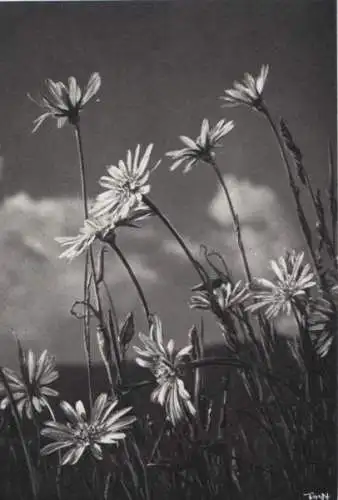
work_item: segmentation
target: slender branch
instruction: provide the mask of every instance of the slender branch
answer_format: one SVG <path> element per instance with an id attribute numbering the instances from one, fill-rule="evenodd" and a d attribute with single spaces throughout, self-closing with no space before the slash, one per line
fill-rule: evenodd
<path id="1" fill-rule="evenodd" d="M 238 246 L 240 251 L 244 267 L 248 282 L 252 282 L 252 278 L 247 258 L 242 238 L 240 226 L 239 218 L 236 212 L 228 189 L 219 169 L 216 162 L 213 159 L 210 164 L 211 164 L 215 172 L 217 177 L 226 197 L 229 207 L 234 225 L 234 229 L 237 239 Z"/>

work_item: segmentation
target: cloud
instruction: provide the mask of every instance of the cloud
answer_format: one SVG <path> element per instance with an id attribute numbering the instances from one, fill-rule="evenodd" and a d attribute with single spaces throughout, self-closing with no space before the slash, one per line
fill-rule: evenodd
<path id="1" fill-rule="evenodd" d="M 3 343 L 7 334 L 11 329 L 16 331 L 29 342 L 37 342 L 41 349 L 58 347 L 56 354 L 61 361 L 77 360 L 81 356 L 77 351 L 80 341 L 69 342 L 70 331 L 78 330 L 80 339 L 81 326 L 70 316 L 69 311 L 74 301 L 83 297 L 83 258 L 75 259 L 72 263 L 59 259 L 60 247 L 54 240 L 56 236 L 77 234 L 82 221 L 82 204 L 80 200 L 71 197 L 33 199 L 27 194 L 22 192 L 5 199 L 0 207 L 0 295 L 2 307 L 0 319 L 2 342 L 1 362 L 5 362 L 6 350 Z M 138 306 L 138 299 L 126 271 L 119 262 L 115 254 L 107 257 L 107 282 L 110 287 L 114 287 L 114 293 L 117 298 L 116 305 L 122 309 L 131 310 Z M 130 231 L 131 237 L 125 239 L 124 252 L 145 290 L 159 282 L 156 270 L 152 269 L 144 252 L 138 252 L 138 239 L 133 237 Z M 152 238 L 152 232 L 148 230 L 148 237 Z"/>
<path id="2" fill-rule="evenodd" d="M 299 245 L 299 239 L 287 213 L 281 204 L 276 193 L 268 186 L 254 184 L 248 180 L 240 180 L 232 175 L 225 175 L 224 180 L 231 196 L 232 202 L 240 220 L 242 237 L 250 265 L 254 274 L 266 274 L 269 260 L 284 254 L 285 250 Z M 210 244 L 221 250 L 224 254 L 228 263 L 240 272 L 242 266 L 236 240 L 233 229 L 233 223 L 230 210 L 223 191 L 219 189 L 209 206 L 208 212 L 211 219 L 217 222 L 219 229 L 214 228 L 210 229 L 209 238 Z"/>

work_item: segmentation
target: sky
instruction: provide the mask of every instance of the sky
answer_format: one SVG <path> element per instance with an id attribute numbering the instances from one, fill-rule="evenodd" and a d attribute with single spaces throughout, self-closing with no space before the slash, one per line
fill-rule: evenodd
<path id="1" fill-rule="evenodd" d="M 62 363 L 84 363 L 81 324 L 69 314 L 72 303 L 82 296 L 83 262 L 81 258 L 70 263 L 58 259 L 60 249 L 54 237 L 77 234 L 82 222 L 79 174 L 74 136 L 70 125 L 58 130 L 53 121 L 47 121 L 35 134 L 31 133 L 34 120 L 41 112 L 27 96 L 39 97 L 45 78 L 64 81 L 74 75 L 83 86 L 92 72 L 98 71 L 103 79 L 97 100 L 89 103 L 81 117 L 90 198 L 99 193 L 98 180 L 108 166 L 124 158 L 127 150 L 154 142 L 152 161 L 163 160 L 151 179 L 151 198 L 170 219 L 196 252 L 202 242 L 221 252 L 236 277 L 243 277 L 228 210 L 213 173 L 203 164 L 185 176 L 180 169 L 171 173 L 165 152 L 180 148 L 179 135 L 197 137 L 203 117 L 213 124 L 223 118 L 235 121 L 235 127 L 224 140 L 217 158 L 242 223 L 244 241 L 254 276 L 268 275 L 269 260 L 282 255 L 287 248 L 301 249 L 302 245 L 283 168 L 276 145 L 267 124 L 258 114 L 242 108 L 222 108 L 219 96 L 246 72 L 256 75 L 262 64 L 269 64 L 270 70 L 264 94 L 274 118 L 284 117 L 303 153 L 305 164 L 314 183 L 323 189 L 327 178 L 327 142 L 336 138 L 336 53 L 335 2 L 303 0 L 291 1 L 140 1 L 116 2 L 4 2 L 0 4 L 0 152 L 1 156 L 0 207 L 0 365 L 14 365 L 15 345 L 10 331 L 16 330 L 26 346 L 38 351 L 46 348 Z M 150 220 L 139 230 L 120 232 L 119 242 L 141 282 L 152 309 L 163 321 L 165 335 L 183 346 L 186 342 L 189 328 L 200 321 L 200 314 L 189 310 L 190 289 L 198 280 L 170 235 L 157 220 Z M 130 310 L 136 313 L 138 331 L 146 329 L 136 294 L 125 272 L 114 255 L 107 257 L 108 278 L 121 321 Z M 213 321 L 206 316 L 207 342 L 221 341 L 221 335 Z"/>

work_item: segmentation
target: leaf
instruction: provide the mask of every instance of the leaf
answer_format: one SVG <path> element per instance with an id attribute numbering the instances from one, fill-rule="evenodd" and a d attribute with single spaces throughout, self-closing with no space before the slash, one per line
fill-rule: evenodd
<path id="1" fill-rule="evenodd" d="M 129 313 L 120 331 L 119 336 L 119 344 L 122 352 L 125 354 L 135 334 L 135 324 L 134 317 L 133 313 Z"/>

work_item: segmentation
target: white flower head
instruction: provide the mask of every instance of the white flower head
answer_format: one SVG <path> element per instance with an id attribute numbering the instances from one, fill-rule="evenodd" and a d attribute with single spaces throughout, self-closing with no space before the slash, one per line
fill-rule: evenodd
<path id="1" fill-rule="evenodd" d="M 260 110 L 262 105 L 262 95 L 268 74 L 269 70 L 269 65 L 262 65 L 259 75 L 255 79 L 251 74 L 247 73 L 245 75 L 242 83 L 235 81 L 234 84 L 234 88 L 225 90 L 225 97 L 220 97 L 226 102 L 224 106 L 232 106 L 245 105 L 257 110 Z"/>
<path id="2" fill-rule="evenodd" d="M 74 409 L 67 401 L 62 401 L 60 405 L 68 421 L 67 425 L 65 424 L 52 421 L 45 422 L 45 427 L 41 432 L 42 435 L 49 438 L 55 442 L 46 445 L 41 451 L 41 455 L 48 455 L 54 452 L 64 449 L 68 449 L 61 460 L 61 465 L 75 465 L 84 453 L 87 448 L 97 460 L 102 460 L 103 456 L 102 446 L 116 444 L 127 436 L 125 432 L 136 419 L 136 416 L 126 416 L 132 408 L 128 407 L 117 411 L 115 409 L 118 404 L 118 400 L 110 401 L 108 399 L 107 394 L 101 394 L 96 400 L 93 407 L 90 418 L 88 418 L 82 401 L 77 401 Z"/>
<path id="3" fill-rule="evenodd" d="M 151 396 L 153 401 L 157 402 L 165 408 L 166 414 L 172 424 L 175 426 L 188 415 L 193 416 L 197 413 L 191 401 L 191 397 L 184 385 L 181 375 L 180 365 L 185 357 L 190 355 L 192 350 L 192 345 L 185 347 L 176 353 L 174 342 L 171 338 L 166 347 L 163 342 L 162 327 L 161 322 L 157 316 L 154 316 L 149 336 L 140 333 L 139 338 L 143 344 L 143 348 L 134 347 L 137 354 L 136 362 L 141 366 L 149 369 L 153 374 L 157 382 L 157 386 Z"/>
<path id="4" fill-rule="evenodd" d="M 198 162 L 213 163 L 215 156 L 214 149 L 218 146 L 220 146 L 219 141 L 234 128 L 234 124 L 232 121 L 226 122 L 224 119 L 219 121 L 213 128 L 210 128 L 209 121 L 205 118 L 202 123 L 200 135 L 194 140 L 185 136 L 180 136 L 181 141 L 186 145 L 183 149 L 167 152 L 166 156 L 170 157 L 174 162 L 170 168 L 171 172 L 184 163 L 184 173 L 189 172 Z"/>
<path id="5" fill-rule="evenodd" d="M 81 110 L 98 91 L 101 84 L 101 79 L 99 73 L 93 73 L 90 77 L 87 85 L 83 92 L 74 77 L 69 77 L 68 82 L 68 86 L 61 82 L 56 82 L 47 78 L 46 85 L 48 94 L 42 96 L 41 100 L 38 102 L 31 98 L 38 105 L 46 111 L 35 120 L 33 132 L 35 132 L 46 119 L 51 117 L 57 120 L 57 127 L 60 128 L 64 126 L 67 121 L 74 126 L 79 122 Z"/>
<path id="6" fill-rule="evenodd" d="M 227 310 L 231 312 L 233 310 L 247 299 L 249 295 L 247 286 L 243 286 L 242 282 L 238 281 L 234 286 L 229 282 L 225 283 L 220 282 L 218 286 L 212 289 L 213 297 L 210 297 L 210 293 L 206 289 L 199 290 L 195 295 L 191 297 L 190 306 L 193 309 L 200 309 L 213 310 L 215 301 L 221 312 Z"/>
<path id="7" fill-rule="evenodd" d="M 271 281 L 263 278 L 255 279 L 252 285 L 251 297 L 255 302 L 247 307 L 247 310 L 254 312 L 263 309 L 267 319 L 273 319 L 281 313 L 291 314 L 293 306 L 297 306 L 297 301 L 306 302 L 308 290 L 317 285 L 313 273 L 309 264 L 303 265 L 304 252 L 298 253 L 293 251 L 284 257 L 280 257 L 277 261 L 271 260 L 271 268 L 275 275 L 275 280 Z"/>
<path id="8" fill-rule="evenodd" d="M 22 349 L 22 360 L 21 373 L 19 374 L 8 368 L 4 368 L 3 371 L 5 376 L 17 408 L 18 412 L 21 417 L 26 414 L 27 418 L 32 419 L 34 411 L 40 413 L 48 402 L 48 397 L 54 396 L 58 396 L 58 392 L 48 386 L 58 378 L 58 373 L 56 369 L 55 359 L 45 349 L 38 358 L 32 350 L 25 352 Z M 10 403 L 4 384 L 0 383 L 0 395 L 5 397 L 1 400 L 0 409 L 5 409 Z"/>
<path id="9" fill-rule="evenodd" d="M 142 197 L 150 192 L 150 186 L 149 182 L 150 172 L 159 166 L 159 161 L 151 170 L 149 167 L 150 156 L 153 148 L 153 144 L 149 144 L 143 154 L 140 158 L 140 145 L 137 146 L 134 154 L 128 149 L 126 161 L 120 160 L 117 165 L 112 165 L 108 167 L 108 175 L 100 177 L 99 184 L 106 190 L 97 196 L 93 209 L 94 216 L 99 217 L 114 212 L 118 213 L 122 217 L 127 217 L 130 210 L 138 206 L 142 201 Z"/>
<path id="10" fill-rule="evenodd" d="M 78 235 L 69 237 L 58 237 L 54 239 L 63 247 L 67 247 L 65 251 L 61 253 L 59 257 L 71 260 L 80 255 L 88 248 L 91 246 L 96 239 L 103 241 L 109 241 L 110 238 L 114 238 L 116 229 L 121 226 L 132 227 L 139 227 L 135 224 L 152 214 L 151 212 L 145 205 L 141 204 L 137 207 L 131 210 L 124 218 L 117 212 L 98 217 L 92 217 L 92 212 L 90 212 L 90 218 L 84 221 L 84 226 L 80 230 Z"/>

